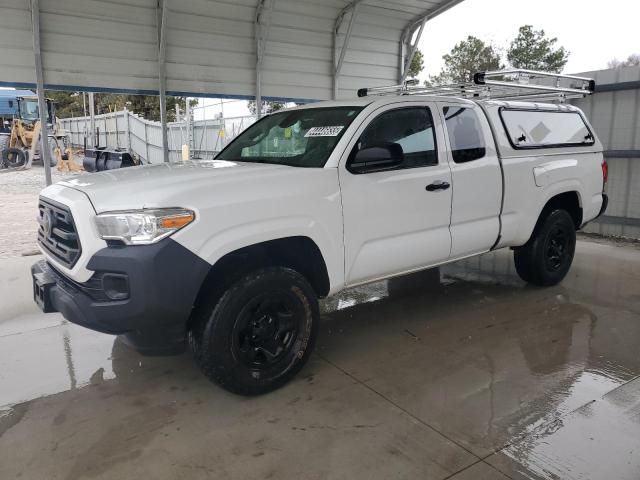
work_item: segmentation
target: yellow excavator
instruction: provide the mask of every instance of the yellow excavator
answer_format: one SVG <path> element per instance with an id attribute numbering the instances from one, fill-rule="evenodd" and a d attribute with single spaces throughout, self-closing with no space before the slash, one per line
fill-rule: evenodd
<path id="1" fill-rule="evenodd" d="M 31 97 L 17 97 L 17 113 L 11 121 L 9 133 L 0 133 L 0 169 L 26 169 L 30 168 L 34 160 L 41 160 L 40 149 L 40 137 L 42 133 L 37 96 Z M 60 125 L 56 122 L 55 111 L 55 103 L 50 99 L 46 99 L 47 113 L 47 121 L 46 132 L 49 151 L 50 165 L 57 166 L 59 171 L 82 171 L 82 167 L 73 161 L 73 155 L 69 146 L 68 137 Z"/>

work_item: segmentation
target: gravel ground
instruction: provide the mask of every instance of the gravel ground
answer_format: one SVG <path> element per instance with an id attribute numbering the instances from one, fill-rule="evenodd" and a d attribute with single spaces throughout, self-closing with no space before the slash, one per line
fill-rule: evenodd
<path id="1" fill-rule="evenodd" d="M 0 258 L 6 258 L 24 255 L 31 255 L 39 253 L 36 244 L 36 235 L 37 225 L 36 221 L 38 194 L 45 187 L 44 174 L 44 168 L 40 165 L 34 165 L 30 170 L 4 172 L 0 170 L 0 227 Z M 54 183 L 74 175 L 67 172 L 61 173 L 54 168 L 52 172 L 52 179 Z"/>

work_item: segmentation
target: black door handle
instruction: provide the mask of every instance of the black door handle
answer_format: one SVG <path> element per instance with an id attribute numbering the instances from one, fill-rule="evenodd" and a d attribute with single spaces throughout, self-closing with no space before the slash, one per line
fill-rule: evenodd
<path id="1" fill-rule="evenodd" d="M 426 190 L 432 192 L 432 191 L 441 190 L 445 190 L 449 188 L 450 186 L 451 185 L 447 182 L 443 181 L 436 181 L 426 186 Z"/>

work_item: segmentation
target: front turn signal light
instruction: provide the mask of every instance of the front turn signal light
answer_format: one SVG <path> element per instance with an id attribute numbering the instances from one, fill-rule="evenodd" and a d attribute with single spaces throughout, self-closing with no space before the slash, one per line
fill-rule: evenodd
<path id="1" fill-rule="evenodd" d="M 178 229 L 183 227 L 191 223 L 194 219 L 194 214 L 190 212 L 184 214 L 159 218 L 159 224 L 161 228 L 170 229 Z"/>

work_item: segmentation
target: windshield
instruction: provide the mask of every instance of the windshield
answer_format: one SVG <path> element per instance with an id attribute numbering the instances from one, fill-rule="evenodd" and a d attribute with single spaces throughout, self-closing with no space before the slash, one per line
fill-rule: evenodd
<path id="1" fill-rule="evenodd" d="M 318 168 L 323 167 L 340 138 L 363 107 L 328 107 L 326 108 L 311 108 L 275 113 L 255 123 L 240 135 L 215 158 L 226 160 L 280 164 L 298 167 Z"/>
<path id="2" fill-rule="evenodd" d="M 38 103 L 37 99 L 21 99 L 19 104 L 20 112 L 20 119 L 27 121 L 35 121 L 39 120 L 39 110 Z M 50 116 L 50 112 L 47 112 L 47 122 L 49 123 L 51 120 Z"/>

